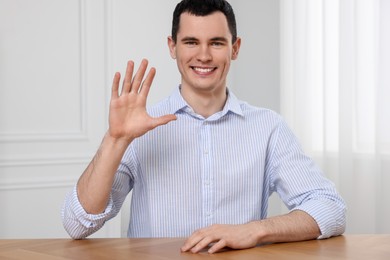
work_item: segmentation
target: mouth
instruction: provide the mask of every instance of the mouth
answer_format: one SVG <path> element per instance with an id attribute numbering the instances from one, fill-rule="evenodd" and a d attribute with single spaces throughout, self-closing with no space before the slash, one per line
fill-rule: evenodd
<path id="1" fill-rule="evenodd" d="M 191 66 L 191 69 L 196 73 L 200 75 L 206 75 L 210 74 L 218 68 L 216 67 L 201 67 Z"/>

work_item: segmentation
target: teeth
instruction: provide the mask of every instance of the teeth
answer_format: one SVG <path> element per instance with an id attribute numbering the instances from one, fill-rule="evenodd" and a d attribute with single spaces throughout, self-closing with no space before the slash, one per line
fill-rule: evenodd
<path id="1" fill-rule="evenodd" d="M 201 73 L 208 73 L 214 70 L 212 69 L 214 68 L 204 68 L 194 67 L 194 70 Z"/>

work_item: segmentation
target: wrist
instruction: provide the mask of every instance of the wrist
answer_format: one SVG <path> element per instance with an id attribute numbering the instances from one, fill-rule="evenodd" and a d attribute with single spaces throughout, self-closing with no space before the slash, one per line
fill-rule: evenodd
<path id="1" fill-rule="evenodd" d="M 253 239 L 255 239 L 257 243 L 257 244 L 261 244 L 267 241 L 265 241 L 268 236 L 268 231 L 263 222 L 261 221 L 253 221 L 248 223 L 249 226 L 250 224 L 250 228 L 253 232 L 252 233 Z"/>
<path id="2" fill-rule="evenodd" d="M 273 226 L 274 223 L 268 219 L 262 219 L 264 220 L 259 220 L 251 222 L 249 223 L 253 225 L 254 235 L 258 245 L 259 244 L 270 243 L 275 242 L 274 240 L 276 231 L 274 227 Z"/>
<path id="3" fill-rule="evenodd" d="M 111 134 L 110 131 L 107 131 L 104 137 L 104 142 L 111 146 L 127 148 L 127 147 L 133 140 L 134 139 L 121 137 L 116 137 Z"/>

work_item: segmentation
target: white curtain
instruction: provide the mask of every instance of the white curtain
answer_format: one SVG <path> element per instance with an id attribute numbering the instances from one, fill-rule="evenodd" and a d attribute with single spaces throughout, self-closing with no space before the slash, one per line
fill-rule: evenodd
<path id="1" fill-rule="evenodd" d="M 295 132 L 300 140 L 306 152 L 314 158 L 322 168 L 327 176 L 334 182 L 347 203 L 348 208 L 347 233 L 390 233 L 390 47 L 390 0 L 281 0 L 281 112 Z"/>

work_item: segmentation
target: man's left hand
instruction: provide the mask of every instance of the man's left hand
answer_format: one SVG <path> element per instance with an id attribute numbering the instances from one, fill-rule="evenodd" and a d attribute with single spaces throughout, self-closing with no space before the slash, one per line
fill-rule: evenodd
<path id="1" fill-rule="evenodd" d="M 225 225 L 217 224 L 204 228 L 200 229 L 196 231 L 188 238 L 184 244 L 181 249 L 184 252 L 189 252 L 196 253 L 209 246 L 213 244 L 208 250 L 208 253 L 214 253 L 226 247 L 234 249 L 243 249 L 255 247 L 258 243 L 259 231 L 259 227 L 258 223 L 254 222 L 249 222 L 251 223 L 236 225 Z"/>

